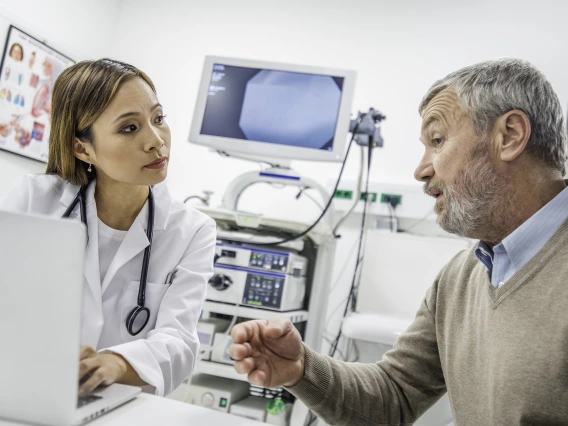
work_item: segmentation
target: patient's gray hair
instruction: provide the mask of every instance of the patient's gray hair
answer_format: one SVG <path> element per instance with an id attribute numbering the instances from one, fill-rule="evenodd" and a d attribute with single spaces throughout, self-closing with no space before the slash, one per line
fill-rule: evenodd
<path id="1" fill-rule="evenodd" d="M 534 65 L 521 59 L 507 58 L 482 62 L 466 67 L 452 73 L 435 83 L 420 102 L 419 111 L 421 115 L 431 100 L 443 90 L 450 88 L 455 90 L 461 102 L 462 107 L 472 120 L 476 133 L 481 136 L 488 134 L 497 118 L 510 110 L 521 110 L 527 115 L 531 125 L 531 133 L 526 149 L 543 160 L 553 168 L 563 173 L 566 160 L 566 132 L 563 113 L 559 100 L 550 83 Z"/>

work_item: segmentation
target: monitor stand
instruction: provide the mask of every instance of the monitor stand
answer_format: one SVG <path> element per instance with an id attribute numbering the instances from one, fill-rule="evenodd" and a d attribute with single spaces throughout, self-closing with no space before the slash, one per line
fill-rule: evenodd
<path id="1" fill-rule="evenodd" d="M 319 192 L 325 204 L 331 196 L 324 186 L 313 179 L 301 176 L 295 171 L 290 168 L 290 161 L 284 162 L 280 159 L 272 161 L 238 154 L 229 153 L 221 153 L 223 155 L 258 162 L 266 162 L 272 165 L 265 171 L 253 171 L 241 174 L 230 183 L 223 194 L 222 207 L 229 210 L 237 210 L 238 201 L 242 193 L 250 186 L 257 183 L 266 183 L 300 187 L 301 188 L 311 188 Z M 328 224 L 331 230 L 335 226 L 333 205 L 331 205 L 323 219 Z M 275 164 L 276 161 L 280 164 Z"/>

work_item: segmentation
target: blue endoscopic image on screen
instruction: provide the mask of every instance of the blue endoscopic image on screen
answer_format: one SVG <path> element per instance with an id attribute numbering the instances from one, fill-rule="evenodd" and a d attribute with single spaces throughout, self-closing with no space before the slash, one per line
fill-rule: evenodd
<path id="1" fill-rule="evenodd" d="M 343 78 L 330 76 L 271 70 L 264 70 L 215 64 L 212 75 L 200 134 L 331 151 L 341 102 Z"/>

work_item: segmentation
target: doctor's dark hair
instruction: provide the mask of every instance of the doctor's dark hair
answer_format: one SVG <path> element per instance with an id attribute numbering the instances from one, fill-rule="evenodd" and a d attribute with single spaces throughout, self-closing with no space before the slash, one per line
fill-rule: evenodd
<path id="1" fill-rule="evenodd" d="M 76 139 L 88 143 L 93 143 L 94 139 L 92 125 L 108 106 L 121 86 L 126 82 L 135 78 L 142 78 L 155 93 L 155 88 L 150 78 L 142 71 L 131 65 L 111 59 L 104 58 L 94 61 L 82 61 L 66 69 L 59 75 L 54 84 L 52 96 L 51 127 L 49 142 L 49 153 L 46 174 L 54 174 L 76 185 L 86 185 L 95 177 L 95 172 L 87 172 L 88 164 L 75 157 L 74 145 Z"/>

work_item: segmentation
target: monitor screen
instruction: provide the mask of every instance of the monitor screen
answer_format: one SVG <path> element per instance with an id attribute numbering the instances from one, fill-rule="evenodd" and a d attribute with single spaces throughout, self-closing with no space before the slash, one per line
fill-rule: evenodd
<path id="1" fill-rule="evenodd" d="M 206 56 L 197 97 L 189 139 L 193 143 L 204 145 L 226 154 L 245 155 L 248 159 L 272 160 L 276 159 L 318 161 L 342 161 L 347 140 L 356 74 L 351 70 L 212 56 Z"/>
<path id="2" fill-rule="evenodd" d="M 200 134 L 284 145 L 320 150 L 332 151 L 334 138 L 341 101 L 344 78 L 332 76 L 225 65 L 216 63 L 213 67 Z"/>

